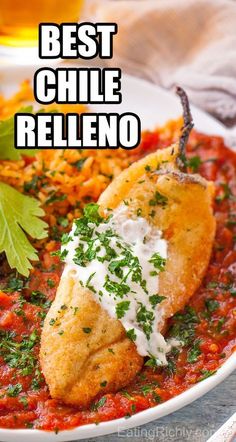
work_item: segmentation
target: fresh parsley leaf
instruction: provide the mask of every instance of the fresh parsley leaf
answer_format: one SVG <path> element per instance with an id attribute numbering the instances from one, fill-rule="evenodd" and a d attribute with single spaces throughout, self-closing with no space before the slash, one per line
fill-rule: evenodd
<path id="1" fill-rule="evenodd" d="M 11 292 L 17 291 L 21 291 L 23 289 L 24 285 L 24 281 L 22 279 L 14 277 L 11 277 L 8 282 L 8 291 L 13 291 Z"/>
<path id="2" fill-rule="evenodd" d="M 84 208 L 84 215 L 88 220 L 90 222 L 99 223 L 103 221 L 103 219 L 99 214 L 99 205 L 95 203 L 89 203 L 91 204 L 87 204 Z"/>
<path id="3" fill-rule="evenodd" d="M 33 198 L 22 194 L 10 186 L 4 183 L 0 183 L 0 253 L 5 252 L 9 264 L 11 268 L 15 268 L 21 274 L 25 276 L 29 276 L 29 271 L 32 267 L 30 260 L 34 261 L 38 260 L 37 252 L 28 239 L 25 232 L 33 238 L 38 239 L 46 238 L 47 234 L 46 230 L 47 224 L 39 218 L 44 215 L 44 211 L 40 207 L 39 202 Z"/>
<path id="4" fill-rule="evenodd" d="M 202 161 L 200 157 L 198 156 L 194 156 L 190 158 L 187 161 L 187 166 L 192 169 L 193 172 L 197 172 L 198 171 L 200 166 L 202 163 Z"/>
<path id="5" fill-rule="evenodd" d="M 17 150 L 14 146 L 14 115 L 8 119 L 0 121 L 0 160 L 20 160 L 22 155 L 23 154 L 29 156 L 34 156 L 37 150 L 31 149 L 23 149 Z M 20 109 L 17 113 L 33 113 L 33 106 L 29 106 Z"/>
<path id="6" fill-rule="evenodd" d="M 84 327 L 83 330 L 83 332 L 87 334 L 91 333 L 92 329 L 88 327 Z"/>
<path id="7" fill-rule="evenodd" d="M 22 155 L 31 156 L 35 155 L 39 149 L 21 149 L 19 150 L 15 148 L 14 143 L 14 115 L 9 118 L 5 120 L 0 120 L 0 160 L 20 160 Z M 32 106 L 25 106 L 27 107 L 20 108 L 16 113 L 34 113 Z M 43 108 L 36 112 L 41 113 L 45 112 Z M 55 109 L 50 112 L 56 113 L 57 111 Z"/>
<path id="8" fill-rule="evenodd" d="M 192 347 L 188 352 L 187 357 L 187 361 L 190 363 L 195 363 L 198 359 L 201 353 L 201 351 L 199 347 L 201 341 L 198 338 L 194 343 Z"/>
<path id="9" fill-rule="evenodd" d="M 176 313 L 173 317 L 173 324 L 170 329 L 170 337 L 174 337 L 182 342 L 186 345 L 190 344 L 194 339 L 195 335 L 195 330 L 196 326 L 199 322 L 199 319 L 195 311 L 192 307 L 188 306 L 187 306 L 184 311 L 183 313 Z"/>

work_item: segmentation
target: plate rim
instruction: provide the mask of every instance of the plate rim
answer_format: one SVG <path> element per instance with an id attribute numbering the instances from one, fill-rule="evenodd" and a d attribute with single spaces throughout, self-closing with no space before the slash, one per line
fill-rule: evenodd
<path id="1" fill-rule="evenodd" d="M 102 422 L 98 425 L 94 424 L 89 424 L 76 427 L 70 430 L 61 430 L 56 434 L 55 432 L 35 429 L 8 429 L 0 428 L 0 437 L 2 442 L 9 441 L 15 441 L 15 436 L 19 442 L 30 442 L 32 439 L 36 442 L 41 441 L 43 436 L 44 442 L 81 440 L 81 439 L 101 436 L 111 434 L 116 432 L 123 431 L 146 424 L 153 421 L 170 414 L 182 408 L 203 396 L 218 385 L 232 373 L 236 367 L 236 353 L 234 352 L 217 371 L 214 375 L 198 383 L 176 396 L 163 403 L 139 412 L 135 414 L 128 419 L 123 417 L 118 419 Z"/>
<path id="2" fill-rule="evenodd" d="M 129 419 L 125 418 L 114 419 L 109 421 L 102 422 L 98 425 L 94 424 L 88 424 L 76 427 L 69 430 L 63 430 L 56 434 L 52 431 L 39 430 L 35 429 L 10 429 L 0 428 L 0 441 L 14 442 L 16 439 L 20 442 L 29 442 L 33 439 L 35 442 L 40 441 L 48 442 L 57 441 L 67 441 L 78 440 L 86 438 L 101 436 L 114 433 L 120 429 L 125 430 L 139 426 L 158 419 L 174 412 L 182 408 L 198 399 L 218 385 L 232 373 L 236 368 L 236 352 L 234 352 L 222 365 L 214 375 L 197 384 L 165 402 L 132 415 Z M 123 74 L 123 81 L 130 81 L 140 87 L 147 88 L 151 91 L 154 89 L 169 100 L 177 100 L 173 93 L 162 88 L 144 79 L 125 74 Z M 215 125 L 216 129 L 216 135 L 225 137 L 227 134 L 227 128 L 213 117 L 191 104 L 191 109 L 193 114 L 198 113 L 200 116 L 205 117 Z M 0 68 L 0 73 L 12 68 L 11 66 L 4 66 Z M 32 71 L 35 67 L 25 66 Z M 21 65 L 19 69 L 24 69 Z"/>

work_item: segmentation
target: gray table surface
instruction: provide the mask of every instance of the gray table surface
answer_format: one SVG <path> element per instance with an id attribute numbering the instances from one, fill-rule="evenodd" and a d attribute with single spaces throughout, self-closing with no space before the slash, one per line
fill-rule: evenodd
<path id="1" fill-rule="evenodd" d="M 98 442 L 142 442 L 148 440 L 162 442 L 206 442 L 211 435 L 232 415 L 236 412 L 236 371 L 222 383 L 210 392 L 193 403 L 178 411 L 168 416 L 143 426 L 117 434 L 88 439 L 83 440 Z"/>

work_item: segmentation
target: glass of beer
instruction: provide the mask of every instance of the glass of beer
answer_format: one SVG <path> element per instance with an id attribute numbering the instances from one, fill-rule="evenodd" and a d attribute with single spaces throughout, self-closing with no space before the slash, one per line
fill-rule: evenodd
<path id="1" fill-rule="evenodd" d="M 38 27 L 39 23 L 44 22 L 60 23 L 65 22 L 78 22 L 81 12 L 83 4 L 83 0 L 0 0 L 0 55 L 9 53 L 10 55 L 14 54 L 19 56 L 25 53 L 25 48 L 36 48 L 38 43 Z M 20 49 L 24 49 L 22 54 Z"/>

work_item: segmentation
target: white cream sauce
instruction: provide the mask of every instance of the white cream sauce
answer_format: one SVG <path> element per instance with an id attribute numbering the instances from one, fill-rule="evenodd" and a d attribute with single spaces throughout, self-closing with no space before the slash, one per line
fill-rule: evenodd
<path id="1" fill-rule="evenodd" d="M 97 238 L 99 234 L 106 234 L 110 228 L 116 235 L 109 237 L 109 245 L 118 255 L 110 261 L 99 262 L 98 258 L 104 257 L 106 253 L 105 248 L 101 246 L 97 256 L 84 266 L 75 264 L 74 260 L 77 248 L 81 241 L 80 236 L 75 236 L 76 225 L 74 225 L 70 234 L 71 240 L 61 249 L 67 251 L 65 262 L 64 276 L 73 269 L 76 278 L 78 278 L 82 285 L 91 287 L 96 299 L 112 318 L 117 318 L 117 306 L 125 301 L 128 308 L 123 311 L 123 316 L 119 318 L 129 335 L 135 336 L 134 342 L 140 355 L 153 357 L 159 365 L 167 364 L 166 355 L 172 347 L 165 340 L 163 336 L 159 331 L 162 317 L 162 300 L 155 306 L 149 297 L 158 294 L 158 275 L 160 271 L 150 260 L 156 252 L 165 261 L 167 257 L 167 243 L 162 237 L 162 233 L 148 223 L 146 219 L 140 216 L 133 219 L 128 218 L 126 205 L 121 205 L 118 209 L 114 210 L 108 222 L 102 222 L 94 229 L 94 233 L 91 239 L 95 240 L 94 244 L 99 247 L 100 242 Z M 130 288 L 121 298 L 115 293 L 111 293 L 104 285 L 108 276 L 112 282 L 121 283 L 121 278 L 110 272 L 108 267 L 111 261 L 121 261 L 124 257 L 125 250 L 129 250 L 134 258 L 138 258 L 141 269 L 141 279 L 146 282 L 146 287 L 133 280 L 133 275 L 128 265 L 122 266 L 123 276 L 128 275 L 124 284 Z M 142 320 L 142 313 L 139 309 L 147 311 L 153 320 Z M 150 334 L 143 330 L 148 323 L 151 328 Z M 84 241 L 84 251 L 88 246 Z"/>

